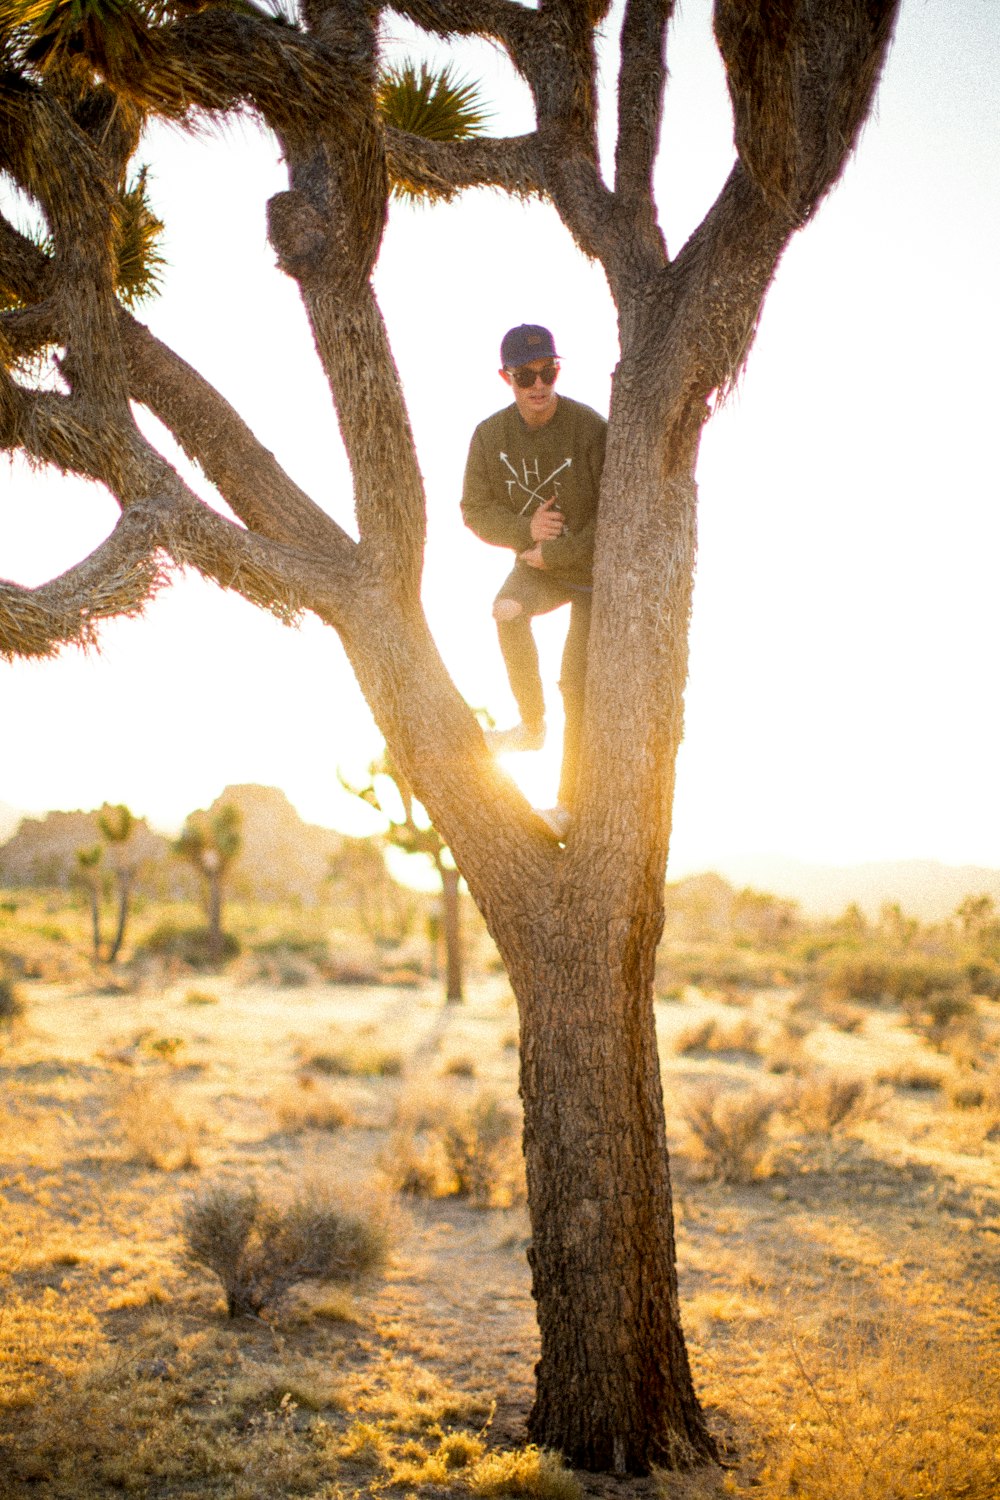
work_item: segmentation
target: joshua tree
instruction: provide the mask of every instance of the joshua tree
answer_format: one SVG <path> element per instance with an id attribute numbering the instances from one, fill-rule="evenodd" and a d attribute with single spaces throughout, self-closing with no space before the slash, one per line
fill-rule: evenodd
<path id="1" fill-rule="evenodd" d="M 450 851 L 437 830 L 417 813 L 414 797 L 405 780 L 394 766 L 389 753 L 385 752 L 381 758 L 370 765 L 368 782 L 359 786 L 352 785 L 341 773 L 340 779 L 345 788 L 384 815 L 389 823 L 384 838 L 388 844 L 410 854 L 426 855 L 431 861 L 441 881 L 442 901 L 442 923 L 446 961 L 446 998 L 447 1002 L 460 1003 L 464 998 L 463 971 L 463 953 L 460 913 L 460 875 Z M 382 776 L 394 784 L 401 816 L 390 807 L 380 793 L 378 783 Z"/>
<path id="2" fill-rule="evenodd" d="M 102 838 L 112 851 L 113 873 L 118 895 L 118 911 L 115 934 L 107 954 L 107 963 L 114 963 L 118 957 L 125 937 L 132 896 L 142 861 L 130 855 L 129 847 L 138 825 L 130 809 L 125 804 L 111 805 L 105 804 L 98 814 L 97 821 Z"/>
<path id="3" fill-rule="evenodd" d="M 76 864 L 73 873 L 73 881 L 85 890 L 89 898 L 91 921 L 92 962 L 95 966 L 100 963 L 102 954 L 101 908 L 105 872 L 101 867 L 103 849 L 100 844 L 76 850 Z"/>
<path id="4" fill-rule="evenodd" d="M 208 958 L 214 964 L 220 963 L 224 953 L 222 922 L 223 890 L 226 873 L 241 848 L 240 813 L 234 806 L 224 805 L 213 812 L 198 811 L 189 815 L 174 848 L 175 853 L 190 862 L 202 878 L 208 922 Z"/>
<path id="5" fill-rule="evenodd" d="M 587 1467 L 631 1471 L 708 1459 L 715 1449 L 695 1395 L 679 1320 L 668 1163 L 651 999 L 687 660 L 696 512 L 695 462 L 712 395 L 729 391 L 747 356 L 766 293 L 785 248 L 839 176 L 871 106 L 898 0 L 715 0 L 714 25 L 734 113 L 736 164 L 703 222 L 672 257 L 659 226 L 654 189 L 672 0 L 623 0 L 617 80 L 617 145 L 609 181 L 599 165 L 596 49 L 610 0 L 303 0 L 298 17 L 268 15 L 247 0 L 200 4 L 198 0 L 1 0 L 0 160 L 45 217 L 48 237 L 37 244 L 0 220 L 0 283 L 8 309 L 0 322 L 0 445 L 103 483 L 121 506 L 121 521 L 92 555 L 48 585 L 0 592 L 0 650 L 35 657 L 92 638 L 103 617 L 138 614 L 172 563 L 190 565 L 286 619 L 306 608 L 338 632 L 398 768 L 448 843 L 505 961 L 519 1004 L 532 1275 L 542 1343 L 529 1436 Z M 392 187 L 444 198 L 477 183 L 552 201 L 582 251 L 601 262 L 618 309 L 620 338 L 602 490 L 578 819 L 564 849 L 553 843 L 489 756 L 478 724 L 445 672 L 419 603 L 426 516 L 421 477 L 399 380 L 371 281 Z M 287 476 L 220 395 L 122 306 L 136 291 L 126 247 L 149 239 L 152 218 L 128 166 L 152 116 L 198 126 L 250 110 L 278 140 L 289 184 L 267 204 L 269 235 L 282 270 L 298 284 L 353 473 L 357 542 Z M 384 122 L 380 104 L 379 23 L 390 8 L 439 38 L 481 36 L 504 49 L 533 96 L 536 127 L 523 137 L 434 141 Z M 203 504 L 135 425 L 130 401 L 149 407 L 218 488 L 236 521 Z M 37 382 L 30 373 L 46 350 L 58 350 L 58 382 Z"/>

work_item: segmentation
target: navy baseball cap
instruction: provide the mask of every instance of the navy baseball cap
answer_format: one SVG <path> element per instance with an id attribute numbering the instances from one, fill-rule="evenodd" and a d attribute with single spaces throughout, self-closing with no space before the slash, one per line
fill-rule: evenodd
<path id="1" fill-rule="evenodd" d="M 552 334 L 548 329 L 538 325 L 521 325 L 508 331 L 503 338 L 500 350 L 501 366 L 506 369 L 513 369 L 540 358 L 558 358 Z"/>

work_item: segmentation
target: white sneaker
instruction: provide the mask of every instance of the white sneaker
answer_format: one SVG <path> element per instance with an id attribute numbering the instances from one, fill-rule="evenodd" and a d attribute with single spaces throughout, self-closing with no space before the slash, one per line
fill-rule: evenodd
<path id="1" fill-rule="evenodd" d="M 547 809 L 536 809 L 537 815 L 549 830 L 560 843 L 565 841 L 573 821 L 571 812 L 561 804 L 557 803 L 554 807 Z"/>
<path id="2" fill-rule="evenodd" d="M 544 746 L 546 732 L 544 720 L 537 726 L 528 726 L 521 722 L 505 730 L 489 729 L 483 732 L 488 747 L 493 754 L 497 754 L 515 751 L 536 751 Z"/>

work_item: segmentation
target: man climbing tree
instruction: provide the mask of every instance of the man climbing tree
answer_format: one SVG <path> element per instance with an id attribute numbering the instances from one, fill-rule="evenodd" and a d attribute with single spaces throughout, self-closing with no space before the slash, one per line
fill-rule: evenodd
<path id="1" fill-rule="evenodd" d="M 502 47 L 532 93 L 536 128 L 520 138 L 427 139 L 385 123 L 379 72 L 379 0 L 304 0 L 298 19 L 268 16 L 249 3 L 1 0 L 0 164 L 43 213 L 48 235 L 38 244 L 0 221 L 0 444 L 105 485 L 122 509 L 117 527 L 93 554 L 48 585 L 0 592 L 0 650 L 38 657 L 92 637 L 102 618 L 139 613 L 171 563 L 190 565 L 285 618 L 306 609 L 338 631 L 396 765 L 448 844 L 503 956 L 519 1003 L 532 1274 L 542 1344 L 529 1435 L 583 1467 L 629 1472 L 708 1459 L 715 1451 L 692 1385 L 679 1317 L 663 1110 L 651 998 L 686 672 L 696 507 L 694 470 L 709 397 L 737 379 L 781 253 L 839 176 L 870 107 L 895 16 L 896 0 L 716 0 L 715 32 L 733 107 L 737 161 L 706 218 L 672 260 L 659 227 L 653 190 L 672 0 L 625 0 L 621 22 L 614 174 L 605 182 L 598 155 L 596 37 L 611 8 L 605 0 L 399 0 L 390 8 L 439 38 L 479 35 Z M 372 279 L 392 184 L 443 198 L 475 183 L 549 198 L 583 252 L 601 262 L 618 309 L 621 358 L 615 374 L 600 501 L 577 815 L 561 849 L 492 760 L 476 721 L 444 672 L 418 597 L 426 522 L 420 470 Z M 353 472 L 357 543 L 295 485 L 217 392 L 122 307 L 136 289 L 135 257 L 152 219 L 129 165 L 150 116 L 199 125 L 250 109 L 278 139 L 289 185 L 268 203 L 268 229 L 281 269 L 298 284 Z M 233 523 L 198 499 L 136 426 L 130 402 L 146 405 L 201 467 L 238 519 Z M 31 378 L 46 349 L 59 351 L 55 388 Z"/>

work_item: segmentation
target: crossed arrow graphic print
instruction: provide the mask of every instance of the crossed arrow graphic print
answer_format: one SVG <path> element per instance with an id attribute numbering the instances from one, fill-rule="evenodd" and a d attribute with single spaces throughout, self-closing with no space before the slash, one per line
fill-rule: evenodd
<path id="1" fill-rule="evenodd" d="M 522 462 L 523 480 L 505 453 L 501 452 L 499 456 L 502 463 L 507 469 L 512 477 L 506 480 L 509 496 L 513 496 L 515 488 L 528 496 L 518 513 L 523 515 L 534 502 L 541 503 L 552 496 L 543 495 L 543 490 L 555 481 L 557 475 L 572 466 L 572 457 L 567 457 L 545 479 L 541 478 L 537 459 L 530 468 L 526 459 Z M 556 496 L 560 487 L 557 483 L 552 486 Z"/>

